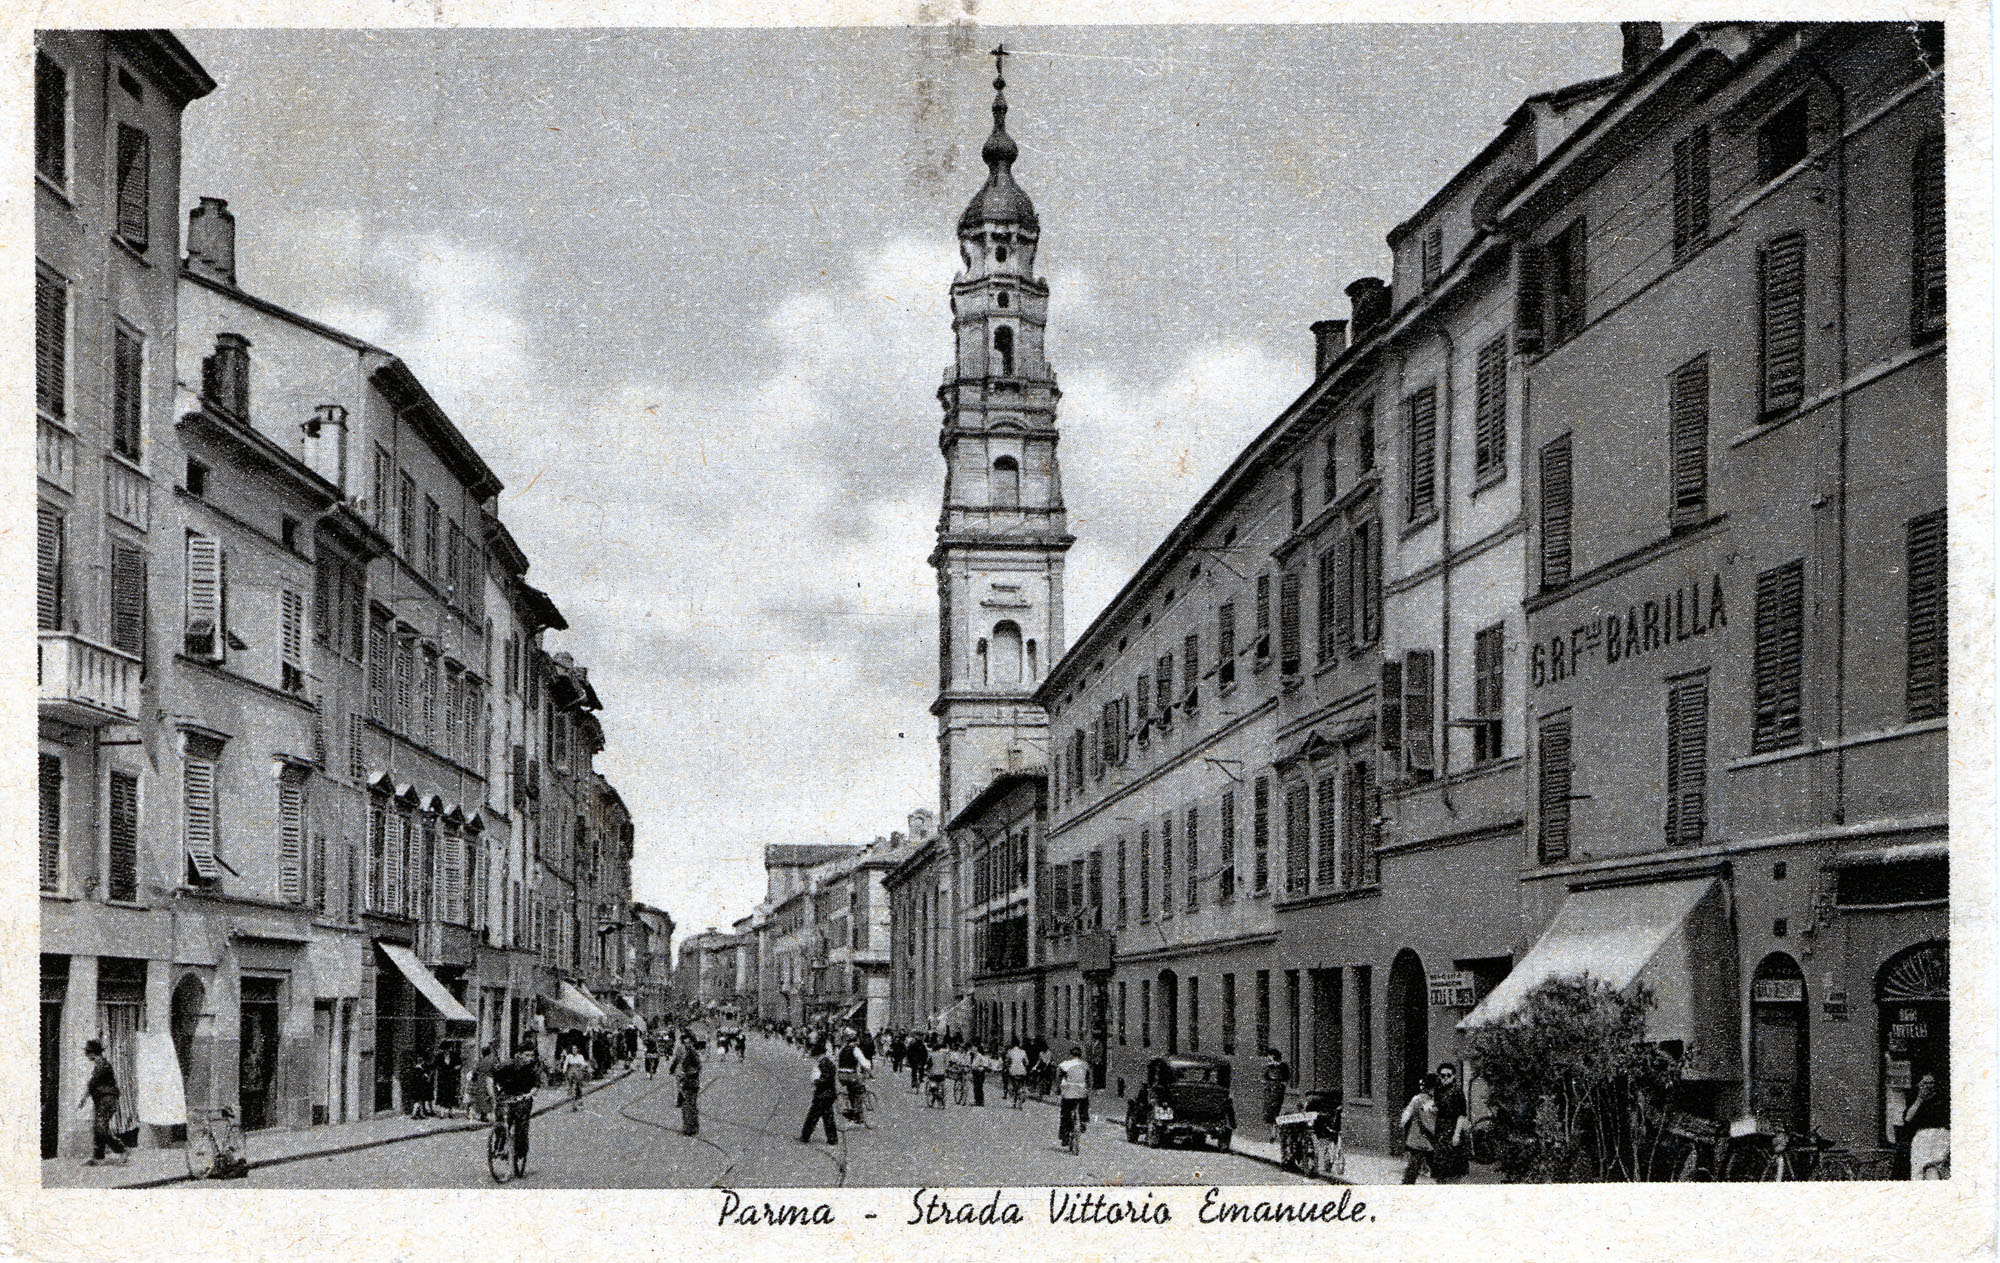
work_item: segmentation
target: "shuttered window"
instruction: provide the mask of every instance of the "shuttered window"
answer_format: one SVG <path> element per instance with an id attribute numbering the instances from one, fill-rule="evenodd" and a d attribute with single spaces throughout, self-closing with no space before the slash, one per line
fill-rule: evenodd
<path id="1" fill-rule="evenodd" d="M 349 778 L 357 783 L 365 779 L 365 753 L 363 737 L 365 726 L 363 716 L 356 712 L 350 712 L 347 717 L 347 770 Z"/>
<path id="2" fill-rule="evenodd" d="M 1344 552 L 1345 536 L 1336 536 L 1334 545 L 1321 553 L 1317 560 L 1317 661 L 1323 664 L 1334 659 L 1340 647 L 1336 627 L 1343 605 L 1337 593 L 1342 571 L 1341 556 Z"/>
<path id="3" fill-rule="evenodd" d="M 443 891 L 444 919 L 455 924 L 467 921 L 464 838 L 455 830 L 447 829 L 443 837 Z"/>
<path id="4" fill-rule="evenodd" d="M 1384 766 L 1393 778 L 1394 770 L 1401 767 L 1403 744 L 1403 678 L 1402 663 L 1392 657 L 1381 663 L 1378 697 L 1378 744 Z"/>
<path id="5" fill-rule="evenodd" d="M 1201 678 L 1200 645 L 1198 633 L 1191 633 L 1185 636 L 1183 644 L 1183 672 L 1186 686 L 1185 709 L 1192 716 L 1199 708 L 1199 683 Z"/>
<path id="6" fill-rule="evenodd" d="M 39 52 L 36 58 L 35 93 L 36 171 L 59 187 L 67 187 L 68 129 L 68 75 L 62 64 Z"/>
<path id="7" fill-rule="evenodd" d="M 223 657 L 221 550 L 219 541 L 211 536 L 189 533 L 186 546 L 186 618 L 184 634 L 186 653 L 197 658 L 218 661 Z"/>
<path id="8" fill-rule="evenodd" d="M 1666 845 L 1695 846 L 1705 841 L 1708 750 L 1708 689 L 1706 676 L 1683 680 L 1670 685 L 1667 698 Z"/>
<path id="9" fill-rule="evenodd" d="M 1579 218 L 1566 227 L 1549 245 L 1547 255 L 1546 282 L 1552 340 L 1559 343 L 1576 335 L 1584 325 L 1587 306 L 1587 245 L 1585 221 Z"/>
<path id="10" fill-rule="evenodd" d="M 39 881 L 41 891 L 59 891 L 61 887 L 61 866 L 63 774 L 63 762 L 59 755 L 43 753 L 39 757 L 38 777 L 39 825 Z"/>
<path id="11" fill-rule="evenodd" d="M 344 920 L 351 924 L 357 919 L 360 882 L 358 850 L 351 842 L 343 847 L 345 862 L 345 870 L 342 893 Z"/>
<path id="12" fill-rule="evenodd" d="M 301 903 L 305 897 L 305 778 L 293 769 L 287 768 L 281 774 L 278 787 L 279 807 L 279 898 L 284 902 Z"/>
<path id="13" fill-rule="evenodd" d="M 1300 579 L 1296 573 L 1289 572 L 1281 575 L 1279 606 L 1280 669 L 1283 675 L 1296 675 L 1301 670 Z"/>
<path id="14" fill-rule="evenodd" d="M 1707 517 L 1710 377 L 1708 356 L 1705 352 L 1675 370 L 1669 380 L 1669 419 L 1671 487 L 1670 524 L 1676 527 L 1698 524 Z"/>
<path id="15" fill-rule="evenodd" d="M 1503 478 L 1505 474 L 1507 445 L 1508 350 L 1506 337 L 1502 335 L 1488 342 L 1478 353 L 1476 374 L 1475 451 L 1475 478 L 1482 483 Z"/>
<path id="16" fill-rule="evenodd" d="M 414 728 L 415 661 L 416 649 L 414 638 L 401 634 L 397 639 L 395 663 L 394 696 L 395 725 L 400 731 L 409 732 Z"/>
<path id="17" fill-rule="evenodd" d="M 1138 913 L 1141 923 L 1150 922 L 1152 915 L 1152 850 L 1150 829 L 1142 827 L 1139 832 L 1137 862 L 1138 888 Z"/>
<path id="18" fill-rule="evenodd" d="M 1553 863 L 1568 859 L 1571 847 L 1572 755 L 1570 717 L 1567 712 L 1541 719 L 1538 735 L 1538 769 L 1537 782 L 1539 855 L 1541 863 Z"/>
<path id="19" fill-rule="evenodd" d="M 37 563 L 37 627 L 43 630 L 60 630 L 63 625 L 65 586 L 64 582 L 65 522 L 63 515 L 51 504 L 37 501 L 38 544 Z"/>
<path id="20" fill-rule="evenodd" d="M 1474 710 L 1477 723 L 1473 729 L 1474 763 L 1483 763 L 1501 758 L 1502 748 L 1505 634 L 1504 625 L 1496 625 L 1476 633 L 1474 640 Z"/>
<path id="21" fill-rule="evenodd" d="M 216 758 L 204 750 L 190 749 L 183 761 L 183 827 L 184 847 L 192 881 L 211 884 L 219 880 L 219 869 L 215 858 L 217 843 Z"/>
<path id="22" fill-rule="evenodd" d="M 390 717 L 389 705 L 392 649 L 387 619 L 380 615 L 371 615 L 368 630 L 368 715 L 378 722 L 387 723 Z"/>
<path id="23" fill-rule="evenodd" d="M 1906 705 L 1909 720 L 1945 717 L 1948 703 L 1948 574 L 1946 516 L 1942 510 L 1917 517 L 1908 523 L 1906 540 L 1907 626 Z"/>
<path id="24" fill-rule="evenodd" d="M 1271 651 L 1271 587 L 1269 574 L 1259 574 L 1256 579 L 1255 600 L 1255 656 L 1261 662 L 1269 658 Z"/>
<path id="25" fill-rule="evenodd" d="M 1269 779 L 1261 776 L 1254 781 L 1253 796 L 1253 892 L 1262 894 L 1269 886 Z"/>
<path id="26" fill-rule="evenodd" d="M 1115 883 L 1116 913 L 1116 928 L 1124 928 L 1128 919 L 1128 864 L 1127 843 L 1125 838 L 1119 837 L 1115 847 L 1116 864 Z"/>
<path id="27" fill-rule="evenodd" d="M 1546 591 L 1564 586 L 1570 581 L 1572 564 L 1572 517 L 1571 438 L 1566 434 L 1545 444 L 1540 453 L 1540 552 L 1541 588 Z"/>
<path id="28" fill-rule="evenodd" d="M 1218 608 L 1217 621 L 1218 687 L 1226 687 L 1235 683 L 1236 653 L 1235 635 L 1236 627 L 1236 608 L 1232 602 L 1225 602 Z"/>
<path id="29" fill-rule="evenodd" d="M 1514 346 L 1517 353 L 1530 354 L 1539 352 L 1543 348 L 1546 298 L 1545 255 L 1540 246 L 1529 242 L 1521 242 L 1514 247 L 1514 313 L 1513 328 Z"/>
<path id="30" fill-rule="evenodd" d="M 1116 700 L 1105 702 L 1102 708 L 1101 732 L 1102 736 L 1102 760 L 1107 765 L 1115 765 L 1122 761 L 1123 743 L 1121 731 L 1121 703 Z"/>
<path id="31" fill-rule="evenodd" d="M 1406 520 L 1415 522 L 1430 516 L 1436 509 L 1436 395 L 1434 386 L 1425 386 L 1405 399 L 1404 404 L 1408 474 L 1406 485 Z"/>
<path id="32" fill-rule="evenodd" d="M 142 253 L 149 244 L 150 207 L 150 142 L 146 132 L 121 122 L 117 129 L 116 156 L 116 190 L 117 234 L 127 244 Z"/>
<path id="33" fill-rule="evenodd" d="M 66 418 L 68 347 L 68 284 L 49 269 L 38 266 L 36 274 L 36 361 L 37 407 L 41 413 L 59 420 Z"/>
<path id="34" fill-rule="evenodd" d="M 1342 530 L 1336 537 L 1330 554 L 1333 572 L 1330 592 L 1323 573 L 1321 589 L 1321 622 L 1324 657 L 1335 657 L 1350 650 L 1355 641 L 1356 537 L 1352 530 Z M 1322 555 L 1321 563 L 1324 572 L 1330 556 Z"/>
<path id="35" fill-rule="evenodd" d="M 1435 654 L 1429 650 L 1414 650 L 1404 654 L 1403 706 L 1404 740 L 1406 768 L 1414 779 L 1428 779 L 1436 769 L 1436 697 L 1434 687 Z"/>
<path id="36" fill-rule="evenodd" d="M 1223 794 L 1219 808 L 1218 827 L 1219 862 L 1217 898 L 1222 902 L 1232 901 L 1235 893 L 1236 871 L 1236 802 L 1235 791 L 1231 790 Z"/>
<path id="37" fill-rule="evenodd" d="M 399 552 L 405 559 L 414 562 L 416 537 L 416 485 L 412 476 L 404 471 L 399 478 L 398 535 Z"/>
<path id="38" fill-rule="evenodd" d="M 1704 242 L 1709 232 L 1711 189 L 1709 158 L 1709 130 L 1703 123 L 1677 140 L 1673 148 L 1673 253 L 1676 260 L 1687 257 Z"/>
<path id="39" fill-rule="evenodd" d="M 309 857 L 309 885 L 308 902 L 311 907 L 323 911 L 327 908 L 328 884 L 328 840 L 324 834 L 314 836 Z"/>
<path id="40" fill-rule="evenodd" d="M 1803 739 L 1801 709 L 1804 635 L 1803 560 L 1797 560 L 1758 574 L 1756 589 L 1753 755 L 1796 745 Z"/>
<path id="41" fill-rule="evenodd" d="M 1359 608 L 1358 640 L 1362 643 L 1372 645 L 1380 639 L 1382 626 L 1383 592 L 1382 587 L 1382 525 L 1379 519 L 1372 518 L 1355 527 L 1354 555 L 1359 566 L 1354 596 Z"/>
<path id="42" fill-rule="evenodd" d="M 1310 785 L 1301 778 L 1285 785 L 1284 817 L 1285 837 L 1285 894 L 1298 895 L 1306 893 L 1309 878 L 1311 840 L 1309 832 Z"/>
<path id="43" fill-rule="evenodd" d="M 1155 680 L 1160 724 L 1164 727 L 1172 723 L 1173 699 L 1174 656 L 1169 653 L 1160 656 L 1156 663 Z"/>
<path id="44" fill-rule="evenodd" d="M 1320 890 L 1333 890 L 1339 885 L 1338 779 L 1335 774 L 1329 773 L 1320 777 L 1317 783 L 1318 813 L 1316 836 L 1317 851 L 1315 881 Z"/>
<path id="45" fill-rule="evenodd" d="M 1443 254 L 1442 231 L 1441 226 L 1431 226 L 1424 234 L 1421 244 L 1421 275 L 1423 288 L 1429 289 L 1436 285 L 1441 277 L 1443 269 Z"/>
<path id="46" fill-rule="evenodd" d="M 305 686 L 303 647 L 304 601 L 302 593 L 284 588 L 280 593 L 280 642 L 281 686 L 286 692 L 301 693 Z"/>
<path id="47" fill-rule="evenodd" d="M 1912 196 L 1913 243 L 1912 262 L 1912 333 L 1920 340 L 1943 332 L 1946 320 L 1946 213 L 1945 140 L 1940 134 L 1921 141 L 1914 157 Z"/>
<path id="48" fill-rule="evenodd" d="M 143 435 L 143 388 L 144 348 L 142 339 L 125 325 L 114 325 L 114 344 L 112 386 L 112 446 L 116 453 L 135 462 L 141 459 Z"/>
<path id="49" fill-rule="evenodd" d="M 1760 256 L 1762 339 L 1761 372 L 1763 412 L 1768 416 L 1783 413 L 1797 406 L 1802 399 L 1804 379 L 1805 275 L 1806 238 L 1800 233 L 1789 233 L 1770 241 Z"/>
<path id="50" fill-rule="evenodd" d="M 393 914 L 402 915 L 406 911 L 403 897 L 404 887 L 405 858 L 409 844 L 410 819 L 401 813 L 391 813 L 386 818 L 383 875 L 383 908 Z"/>
<path id="51" fill-rule="evenodd" d="M 366 905 L 371 910 L 378 911 L 386 908 L 386 812 L 381 800 L 372 800 L 369 806 L 367 843 L 368 853 Z"/>
<path id="52" fill-rule="evenodd" d="M 1375 885 L 1375 850 L 1378 840 L 1375 819 L 1378 814 L 1371 766 L 1365 760 L 1350 764 L 1346 771 L 1339 883 L 1342 888 L 1358 888 Z"/>
<path id="53" fill-rule="evenodd" d="M 1160 829 L 1161 873 L 1160 894 L 1160 914 L 1163 919 L 1171 918 L 1174 914 L 1177 895 L 1174 878 L 1175 864 L 1174 816 L 1170 813 L 1162 819 Z"/>

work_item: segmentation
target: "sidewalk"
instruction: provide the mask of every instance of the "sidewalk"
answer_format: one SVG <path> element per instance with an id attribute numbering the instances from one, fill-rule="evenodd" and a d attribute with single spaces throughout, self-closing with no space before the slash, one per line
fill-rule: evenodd
<path id="1" fill-rule="evenodd" d="M 483 1130 L 491 1125 L 462 1116 L 420 1120 L 400 1115 L 386 1115 L 353 1123 L 284 1130 L 264 1130 L 245 1135 L 244 1152 L 252 1169 L 394 1144 L 437 1134 Z M 132 1150 L 128 1164 L 86 1167 L 79 1158 L 60 1158 L 42 1161 L 43 1188 L 143 1188 L 190 1182 L 183 1148 Z M 537 1092 L 535 1112 L 539 1116 L 567 1100 L 559 1088 L 549 1087 Z M 586 1096 L 609 1087 L 634 1073 L 628 1067 L 588 1086 Z"/>

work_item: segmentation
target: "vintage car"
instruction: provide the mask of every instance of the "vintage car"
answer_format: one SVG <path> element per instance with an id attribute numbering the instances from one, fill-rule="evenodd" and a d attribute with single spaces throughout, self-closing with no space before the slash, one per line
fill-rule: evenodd
<path id="1" fill-rule="evenodd" d="M 1173 1141 L 1202 1140 L 1226 1151 L 1230 1145 L 1236 1122 L 1230 1091 L 1231 1064 L 1223 1059 L 1192 1054 L 1155 1057 L 1148 1064 L 1143 1085 L 1128 1105 L 1125 1128 L 1128 1142 L 1137 1143 L 1143 1138 L 1146 1144 L 1156 1148 Z"/>

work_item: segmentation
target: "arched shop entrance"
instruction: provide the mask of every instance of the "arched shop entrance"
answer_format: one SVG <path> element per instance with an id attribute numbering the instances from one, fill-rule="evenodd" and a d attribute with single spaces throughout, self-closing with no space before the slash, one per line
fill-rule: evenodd
<path id="1" fill-rule="evenodd" d="M 1393 1094 L 1387 1114 L 1393 1119 L 1406 1101 L 1415 1095 L 1429 1066 L 1429 1027 L 1428 994 L 1424 967 L 1418 953 L 1406 948 L 1392 960 L 1386 997 L 1386 1027 L 1389 1085 Z"/>
<path id="2" fill-rule="evenodd" d="M 1934 1074 L 1949 1099 L 1952 1081 L 1949 1072 L 1949 986 L 1948 945 L 1942 940 L 1911 947 L 1888 960 L 1877 975 L 1876 987 L 1882 1072 L 1882 1136 L 1890 1137 L 1917 1082 L 1927 1073 Z"/>
<path id="3" fill-rule="evenodd" d="M 1751 1109 L 1768 1125 L 1781 1125 L 1799 1134 L 1809 1131 L 1809 1064 L 1807 1008 L 1804 977 L 1795 959 L 1779 951 L 1765 957 L 1753 976 L 1751 1002 Z"/>

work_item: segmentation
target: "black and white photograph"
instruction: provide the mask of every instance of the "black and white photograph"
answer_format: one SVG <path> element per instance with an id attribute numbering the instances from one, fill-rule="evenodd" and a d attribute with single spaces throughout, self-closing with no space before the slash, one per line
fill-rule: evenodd
<path id="1" fill-rule="evenodd" d="M 894 22 L 870 26 L 444 26 L 161 26 L 127 10 L 116 24 L 32 30 L 34 310 L 38 904 L 42 1190 L 690 1190 L 702 1227 L 869 1213 L 897 1223 L 1192 1223 L 1198 1208 L 1256 1223 L 1291 1207 L 1483 1204 L 1468 1186 L 1863 1182 L 1894 1198 L 1992 1195 L 1992 1018 L 1953 977 L 1990 966 L 1990 936 L 1954 938 L 1954 885 L 1991 897 L 1991 821 L 1948 811 L 1954 760 L 1987 766 L 1991 597 L 1949 580 L 1990 557 L 1991 506 L 1955 519 L 1953 452 L 1991 451 L 1991 413 L 1947 410 L 1948 310 L 1989 338 L 1990 262 L 1947 230 L 1947 80 L 1988 55 L 1932 19 L 1371 24 Z M 1984 625 L 1971 662 L 1949 646 L 1967 619 Z"/>

